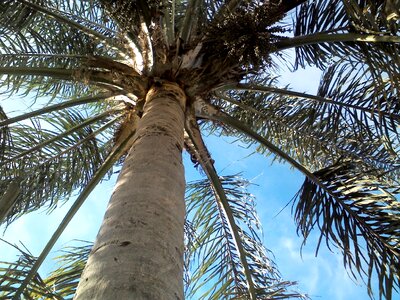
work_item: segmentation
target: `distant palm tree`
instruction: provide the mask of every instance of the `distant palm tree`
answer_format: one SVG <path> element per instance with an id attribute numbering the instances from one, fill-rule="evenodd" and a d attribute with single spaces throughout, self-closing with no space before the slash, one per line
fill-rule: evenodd
<path id="1" fill-rule="evenodd" d="M 249 145 L 257 143 L 259 152 L 287 162 L 305 175 L 305 182 L 295 198 L 293 209 L 299 232 L 306 238 L 315 226 L 320 230 L 320 242 L 339 248 L 351 275 L 365 277 L 372 296 L 372 278 L 377 278 L 380 297 L 391 299 L 400 282 L 400 203 L 395 197 L 399 187 L 400 64 L 399 1 L 330 0 L 212 1 L 204 0 L 1 0 L 0 5 L 0 56 L 1 92 L 8 97 L 16 97 L 20 93 L 32 98 L 42 108 L 11 117 L 1 110 L 1 181 L 0 219 L 8 224 L 25 214 L 40 208 L 52 209 L 79 190 L 79 196 L 40 256 L 36 258 L 23 249 L 20 261 L 3 266 L 0 280 L 2 297 L 6 299 L 72 299 L 105 299 L 280 299 L 305 297 L 290 290 L 291 282 L 282 280 L 257 235 L 257 218 L 249 195 L 241 189 L 245 183 L 233 176 L 219 177 L 213 165 L 213 160 L 202 139 L 202 134 L 216 133 L 236 138 Z M 71 249 L 61 260 L 64 266 L 43 280 L 36 272 L 65 227 L 95 186 L 115 167 L 123 165 L 95 244 Z M 311 65 L 321 69 L 323 73 L 317 95 L 312 95 L 278 87 L 277 76 L 279 70 L 286 66 L 290 49 L 295 49 L 295 69 Z M 195 165 L 201 168 L 206 176 L 205 180 L 186 185 L 182 163 L 182 149 L 189 153 Z"/>

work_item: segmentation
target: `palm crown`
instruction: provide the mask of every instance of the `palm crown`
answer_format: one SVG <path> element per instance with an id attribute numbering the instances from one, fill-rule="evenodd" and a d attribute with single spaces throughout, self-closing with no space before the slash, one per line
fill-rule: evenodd
<path id="1" fill-rule="evenodd" d="M 287 290 L 294 283 L 281 280 L 274 264 L 268 257 L 251 220 L 257 220 L 251 197 L 242 190 L 244 182 L 234 177 L 219 177 L 213 166 L 213 160 L 202 139 L 202 132 L 216 132 L 235 137 L 248 144 L 258 143 L 257 151 L 287 162 L 304 174 L 306 178 L 292 205 L 299 232 L 306 238 L 316 226 L 328 246 L 334 245 L 342 251 L 345 264 L 354 276 L 365 276 L 371 290 L 371 279 L 376 273 L 379 284 L 379 295 L 391 299 L 392 290 L 399 286 L 400 262 L 399 203 L 397 199 L 399 168 L 398 146 L 400 73 L 399 34 L 400 4 L 397 0 L 375 1 L 350 0 L 282 1 L 223 1 L 189 0 L 156 1 L 100 0 L 93 1 L 37 0 L 5 0 L 0 3 L 0 55 L 1 91 L 9 98 L 21 93 L 32 96 L 42 108 L 11 117 L 0 109 L 1 141 L 0 219 L 8 224 L 25 214 L 43 207 L 51 210 L 77 190 L 80 195 L 38 259 L 23 251 L 20 261 L 3 268 L 1 283 L 4 297 L 46 298 L 69 298 L 74 292 L 90 248 L 85 245 L 63 258 L 68 264 L 43 281 L 37 274 L 38 268 L 69 221 L 96 184 L 116 166 L 121 165 L 128 150 L 135 142 L 136 127 L 143 115 L 146 96 L 152 87 L 174 82 L 186 95 L 184 147 L 206 175 L 207 179 L 187 185 L 185 236 L 186 296 L 210 299 L 279 299 L 304 296 Z M 287 52 L 295 48 L 295 69 L 309 65 L 319 67 L 323 72 L 317 94 L 313 95 L 278 87 L 277 74 L 281 65 L 287 64 Z"/>

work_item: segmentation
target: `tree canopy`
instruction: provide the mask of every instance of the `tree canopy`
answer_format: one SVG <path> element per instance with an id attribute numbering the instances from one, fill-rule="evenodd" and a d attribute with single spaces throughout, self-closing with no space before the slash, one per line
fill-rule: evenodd
<path id="1" fill-rule="evenodd" d="M 185 149 L 191 155 L 194 165 L 202 169 L 206 179 L 187 185 L 187 219 L 185 228 L 186 296 L 207 299 L 239 298 L 248 299 L 279 299 L 304 296 L 290 290 L 293 282 L 282 280 L 259 237 L 257 218 L 251 198 L 242 188 L 246 181 L 231 176 L 219 177 L 213 165 L 213 160 L 201 137 L 205 134 L 219 134 L 239 139 L 247 145 L 257 145 L 257 151 L 288 163 L 304 175 L 304 184 L 293 200 L 293 214 L 300 233 L 306 240 L 312 229 L 321 231 L 317 249 L 323 244 L 340 249 L 346 266 L 353 277 L 363 277 L 372 296 L 373 278 L 377 277 L 379 297 L 390 299 L 400 285 L 400 205 L 397 196 L 399 189 L 399 112 L 400 68 L 399 1 L 341 0 L 278 1 L 138 0 L 3 0 L 0 4 L 0 90 L 3 96 L 18 102 L 18 96 L 30 97 L 33 109 L 17 115 L 0 107 L 0 221 L 8 224 L 28 213 L 43 208 L 51 211 L 77 192 L 79 196 L 38 259 L 21 248 L 21 260 L 1 268 L 0 286 L 5 298 L 71 298 L 90 247 L 75 248 L 62 259 L 67 264 L 43 281 L 37 273 L 39 267 L 68 223 L 95 186 L 122 164 L 143 111 L 144 98 L 150 87 L 165 82 L 174 82 L 182 88 L 188 100 L 185 116 Z M 313 65 L 323 72 L 316 95 L 279 86 L 279 73 L 286 68 L 295 70 Z M 295 63 L 290 65 L 290 55 L 294 49 Z"/>

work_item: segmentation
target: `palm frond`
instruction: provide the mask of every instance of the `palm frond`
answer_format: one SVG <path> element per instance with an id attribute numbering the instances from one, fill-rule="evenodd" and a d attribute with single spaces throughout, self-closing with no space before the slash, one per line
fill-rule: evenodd
<path id="1" fill-rule="evenodd" d="M 93 22 L 101 22 L 101 17 L 91 22 L 82 22 L 82 17 L 78 15 L 82 7 L 57 3 L 53 5 L 46 1 L 31 1 L 19 0 L 17 1 L 3 1 L 1 5 L 0 23 L 2 27 L 0 34 L 4 42 L 0 45 L 0 49 L 9 53 L 16 53 L 20 52 L 31 53 L 74 54 L 101 54 L 106 50 L 109 55 L 112 53 L 117 41 L 115 38 L 115 32 L 103 26 L 96 26 Z M 92 3 L 81 4 L 88 10 L 85 14 L 99 17 L 99 10 L 92 12 L 97 9 Z M 60 6 L 70 8 L 69 12 L 64 12 L 59 10 Z"/>
<path id="2" fill-rule="evenodd" d="M 360 35 L 360 38 L 374 35 L 376 40 L 394 37 L 398 39 L 399 28 L 393 28 L 393 22 L 389 21 L 386 17 L 384 1 L 355 0 L 347 1 L 342 1 L 336 0 L 333 1 L 305 2 L 298 11 L 296 19 L 295 36 L 311 36 L 315 34 L 332 34 L 332 40 L 335 34 L 355 34 Z M 359 59 L 372 66 L 378 66 L 378 62 L 386 59 L 390 59 L 398 65 L 399 61 L 398 51 L 399 47 L 398 44 L 390 43 L 340 42 L 340 38 L 336 39 L 338 43 L 333 43 L 327 44 L 322 40 L 318 44 L 318 37 L 314 36 L 316 43 L 296 48 L 297 66 L 304 66 L 307 64 L 312 64 L 322 68 L 328 64 L 335 57 L 346 57 L 352 61 Z"/>
<path id="3" fill-rule="evenodd" d="M 227 231 L 232 238 L 232 243 L 237 251 L 239 260 L 243 268 L 244 277 L 248 292 L 246 293 L 250 299 L 256 299 L 255 287 L 249 266 L 247 261 L 247 257 L 243 245 L 233 214 L 221 182 L 213 165 L 211 157 L 207 149 L 201 136 L 200 130 L 195 120 L 194 113 L 192 116 L 186 123 L 185 129 L 188 134 L 188 141 L 187 143 L 189 151 L 197 160 L 206 174 L 212 185 L 219 208 L 220 208 L 221 214 L 225 219 L 227 224 Z"/>
<path id="4" fill-rule="evenodd" d="M 20 181 L 17 179 L 10 183 L 4 193 L 0 199 L 0 224 L 4 222 L 5 219 L 15 204 L 15 202 L 18 197 L 20 193 Z"/>
<path id="5" fill-rule="evenodd" d="M 55 292 L 65 300 L 73 299 L 79 280 L 87 261 L 88 257 L 93 245 L 93 243 L 85 241 L 79 241 L 80 245 L 76 246 L 76 245 L 67 247 L 62 250 L 62 254 L 56 257 L 55 259 L 60 266 L 55 270 L 51 272 L 49 276 L 44 279 L 45 284 L 53 288 Z"/>
<path id="6" fill-rule="evenodd" d="M 361 276 L 366 275 L 371 296 L 372 277 L 375 270 L 379 280 L 379 294 L 391 299 L 392 291 L 399 287 L 399 252 L 400 234 L 398 226 L 400 218 L 400 203 L 394 196 L 400 192 L 399 186 L 378 176 L 368 168 L 363 168 L 363 163 L 359 160 L 348 160 L 339 158 L 337 163 L 312 173 L 286 153 L 245 125 L 231 117 L 223 114 L 210 107 L 207 114 L 203 108 L 199 115 L 223 122 L 245 133 L 263 145 L 299 170 L 307 177 L 304 185 L 298 195 L 299 203 L 296 213 L 296 218 L 305 239 L 316 223 L 321 231 L 321 239 L 325 236 L 327 244 L 333 243 L 342 250 L 345 265 L 356 278 L 355 271 Z"/>
<path id="7" fill-rule="evenodd" d="M 357 161 L 343 161 L 313 173 L 320 181 L 320 185 L 307 178 L 296 196 L 295 217 L 298 226 L 298 230 L 304 237 L 304 244 L 312 229 L 316 227 L 322 232 L 317 247 L 317 252 L 323 239 L 331 250 L 331 244 L 340 249 L 344 258 L 344 264 L 355 278 L 359 275 L 366 276 L 369 293 L 372 297 L 373 276 L 376 271 L 378 281 L 380 298 L 391 299 L 392 291 L 400 287 L 400 253 L 399 249 L 400 243 L 400 202 L 394 196 L 399 193 L 399 187 L 383 184 L 380 179 L 366 172 L 360 172 L 355 166 Z"/>
<path id="8" fill-rule="evenodd" d="M 357 69 L 354 65 L 338 62 L 325 70 L 319 87 L 318 94 L 324 97 L 327 97 L 345 105 L 350 104 L 357 105 L 364 108 L 352 111 L 343 109 L 342 118 L 356 121 L 350 122 L 357 126 L 356 123 L 365 124 L 375 124 L 370 128 L 375 131 L 377 135 L 390 137 L 398 132 L 399 118 L 397 107 L 398 103 L 397 99 L 399 95 L 399 83 L 397 79 L 385 76 L 384 72 L 375 71 L 373 72 L 369 69 Z"/>
<path id="9" fill-rule="evenodd" d="M 229 222 L 215 199 L 215 192 L 208 179 L 191 183 L 187 187 L 187 198 L 188 216 L 190 223 L 195 229 L 195 240 L 191 242 L 186 254 L 186 260 L 189 264 L 185 267 L 189 273 L 189 284 L 186 291 L 186 296 L 198 299 L 216 299 L 227 298 L 250 299 L 245 272 L 241 263 L 240 255 L 235 245 L 232 234 L 229 229 Z M 281 280 L 274 264 L 267 255 L 267 251 L 262 245 L 258 232 L 260 224 L 256 215 L 252 196 L 243 189 L 248 183 L 235 176 L 225 176 L 219 178 L 224 189 L 233 217 L 238 225 L 237 230 L 248 262 L 248 266 L 255 286 L 255 292 L 257 299 L 275 299 L 300 298 L 305 296 L 286 290 L 295 283 Z"/>
<path id="10" fill-rule="evenodd" d="M 162 12 L 164 17 L 162 26 L 163 28 L 165 39 L 167 45 L 172 45 L 175 41 L 175 16 L 176 2 L 175 0 L 169 1 L 163 0 L 165 1 L 162 1 L 163 5 L 162 8 Z"/>
<path id="11" fill-rule="evenodd" d="M 273 0 L 272 3 L 277 3 L 275 4 L 279 6 L 279 11 L 281 11 L 285 13 L 287 13 L 292 10 L 299 6 L 303 3 L 307 1 L 308 0 Z"/>
<path id="12" fill-rule="evenodd" d="M 205 10 L 204 3 L 199 0 L 189 0 L 186 7 L 185 12 L 181 18 L 181 22 L 177 24 L 179 24 L 180 31 L 180 36 L 184 44 L 190 44 L 191 40 L 195 41 L 197 37 L 197 33 L 199 29 L 202 25 L 204 26 L 207 22 L 205 14 Z"/>
<path id="13" fill-rule="evenodd" d="M 58 96 L 67 97 L 73 97 L 73 95 L 79 94 L 84 95 L 90 92 L 86 84 L 78 83 L 75 82 L 74 74 L 78 73 L 77 69 L 51 68 L 43 67 L 43 68 L 9 67 L 0 67 L 1 82 L 2 94 L 8 97 L 18 93 L 27 96 L 30 91 L 34 101 L 40 96 L 47 96 L 54 98 Z M 34 92 L 38 93 L 36 96 Z"/>
<path id="14" fill-rule="evenodd" d="M 327 166 L 340 157 L 358 157 L 377 170 L 388 170 L 399 164 L 399 158 L 396 152 L 399 146 L 397 133 L 400 117 L 397 110 L 398 80 L 390 77 L 382 70 L 372 70 L 344 60 L 333 64 L 324 72 L 316 95 L 312 95 L 293 91 L 288 88 L 277 88 L 277 80 L 268 76 L 249 76 L 247 82 L 234 85 L 227 85 L 218 90 L 216 100 L 216 104 L 227 111 L 236 118 L 247 123 L 254 129 L 269 139 L 278 141 L 291 156 L 308 167 L 312 168 L 311 164 L 320 163 L 320 168 Z M 223 104 L 226 100 L 230 105 Z M 394 178 L 399 174 L 392 174 Z"/>
<path id="15" fill-rule="evenodd" d="M 56 118 L 52 120 L 47 119 L 47 125 L 55 127 L 55 131 L 40 128 L 42 124 L 38 123 L 33 126 L 21 125 L 13 127 L 13 138 L 20 148 L 14 147 L 15 154 L 5 158 L 0 165 L 1 167 L 16 161 L 33 155 L 44 156 L 48 153 L 56 153 L 62 143 L 68 141 L 68 137 L 71 136 L 77 135 L 82 138 L 83 135 L 79 136 L 85 128 L 119 111 L 117 110 L 111 110 L 87 119 L 86 120 L 80 115 L 71 111 L 64 113 L 64 118 Z M 21 131 L 25 131 L 31 134 L 30 145 L 27 139 L 21 134 Z M 36 143 L 35 141 L 35 135 L 39 137 Z M 35 145 L 26 149 L 26 146 L 29 146 L 33 144 Z"/>
<path id="16" fill-rule="evenodd" d="M 99 101 L 104 101 L 104 102 L 108 101 L 113 100 L 115 96 L 119 96 L 118 94 L 110 93 L 101 93 L 96 95 L 78 98 L 67 101 L 63 101 L 53 105 L 47 105 L 43 108 L 16 116 L 11 118 L 7 118 L 1 121 L 0 122 L 0 127 L 4 127 L 11 124 L 44 114 L 53 112 L 54 111 L 60 110 L 75 106 L 91 103 Z"/>
<path id="17" fill-rule="evenodd" d="M 128 64 L 134 64 L 137 54 L 132 47 L 132 42 L 127 35 L 121 33 L 119 28 L 107 16 L 98 1 L 81 3 L 60 1 L 33 1 L 19 0 L 1 2 L 0 24 L 4 25 L 0 31 L 0 47 L 1 63 L 3 68 L 1 73 L 9 76 L 3 76 L 2 86 L 11 93 L 23 87 L 23 91 L 27 93 L 34 88 L 38 89 L 41 96 L 56 95 L 61 91 L 64 95 L 69 97 L 74 94 L 88 92 L 87 84 L 96 82 L 95 76 L 88 79 L 88 75 L 86 63 L 90 58 L 102 56 L 114 59 L 121 58 Z M 92 69 L 97 67 L 97 77 L 103 77 L 99 80 L 100 85 L 104 84 L 113 86 L 112 82 L 104 77 L 112 78 L 111 73 L 105 74 L 99 71 L 103 66 L 91 66 Z M 60 79 L 82 82 L 81 86 L 60 81 Z M 21 19 L 21 15 L 26 17 Z"/>
<path id="18" fill-rule="evenodd" d="M 60 199 L 64 199 L 77 189 L 88 182 L 96 170 L 102 163 L 110 148 L 107 142 L 113 134 L 109 130 L 109 126 L 103 126 L 110 121 L 111 112 L 103 114 L 99 117 L 95 117 L 88 121 L 77 109 L 70 109 L 32 120 L 32 126 L 24 124 L 18 124 L 11 127 L 12 143 L 8 144 L 4 151 L 4 155 L 2 159 L 1 190 L 3 194 L 9 184 L 17 179 L 21 180 L 20 186 L 21 190 L 17 203 L 8 214 L 7 221 L 10 222 L 17 217 L 23 214 L 39 208 L 46 203 L 49 209 L 53 209 Z M 98 134 L 106 134 L 102 139 L 92 135 L 96 130 Z"/>
<path id="19" fill-rule="evenodd" d="M 310 100 L 317 102 L 340 106 L 347 110 L 353 109 L 355 112 L 364 113 L 370 113 L 372 116 L 393 117 L 394 122 L 400 119 L 400 115 L 389 105 L 383 104 L 378 107 L 373 107 L 373 103 L 366 97 L 364 101 L 358 105 L 357 103 L 338 101 L 337 90 L 342 89 L 345 84 L 343 80 L 330 87 L 335 90 L 333 95 L 323 90 L 327 89 L 332 83 L 332 79 L 339 76 L 348 78 L 348 76 L 341 76 L 342 72 L 336 75 L 335 71 L 338 65 L 333 65 L 325 72 L 331 76 L 325 75 L 321 83 L 319 90 L 319 95 L 314 95 L 301 92 L 297 92 L 289 89 L 289 87 L 283 88 L 278 88 L 273 85 L 261 85 L 241 83 L 233 85 L 229 85 L 220 87 L 216 90 L 217 96 L 222 99 L 231 103 L 242 104 L 243 101 L 237 102 L 233 99 L 223 97 L 223 91 L 231 90 L 240 91 L 251 91 L 257 93 L 282 95 L 291 98 L 297 98 L 299 101 Z M 352 84 L 353 89 L 359 83 L 363 83 L 362 88 L 359 88 L 355 94 L 356 98 L 362 98 L 364 96 L 368 96 L 372 89 L 371 84 L 367 85 L 367 82 L 359 82 Z M 350 94 L 347 90 L 347 97 L 341 96 L 344 99 L 349 98 Z M 396 131 L 393 127 L 392 131 Z"/>
<path id="20" fill-rule="evenodd" d="M 249 137 L 255 141 L 259 143 L 269 151 L 298 170 L 309 178 L 313 178 L 313 180 L 318 181 L 312 174 L 305 166 L 294 159 L 287 153 L 281 149 L 272 142 L 258 133 L 245 123 L 240 121 L 225 113 L 220 111 L 219 109 L 208 103 L 202 101 L 196 105 L 199 107 L 196 110 L 196 116 L 205 118 L 209 120 L 220 122 Z M 236 133 L 232 133 L 233 135 Z"/>
<path id="21" fill-rule="evenodd" d="M 19 92 L 26 96 L 28 95 L 32 96 L 32 92 L 36 92 L 33 97 L 34 101 L 39 97 L 48 96 L 52 98 L 60 97 L 67 98 L 73 97 L 76 95 L 88 95 L 94 92 L 99 92 L 99 88 L 105 88 L 112 91 L 119 91 L 127 85 L 135 85 L 139 88 L 134 88 L 134 92 L 140 94 L 142 90 L 141 86 L 135 76 L 128 77 L 125 81 L 118 75 L 107 70 L 102 70 L 86 67 L 86 64 L 79 64 L 77 68 L 51 67 L 33 67 L 29 66 L 13 67 L 0 67 L 0 74 L 3 79 L 0 85 L 3 94 L 10 96 Z M 89 84 L 94 85 L 89 88 Z"/>
<path id="22" fill-rule="evenodd" d="M 380 35 L 372 35 L 352 33 L 316 33 L 309 35 L 283 39 L 276 42 L 275 47 L 276 47 L 275 51 L 281 51 L 286 49 L 293 48 L 301 46 L 305 46 L 324 43 L 355 42 L 383 43 L 400 43 L 400 36 Z"/>
<path id="23" fill-rule="evenodd" d="M 34 263 L 36 259 L 29 251 L 0 239 L 0 241 L 4 242 L 15 248 L 20 254 L 18 260 L 14 262 L 0 262 L 0 299 L 13 299 L 14 296 L 18 288 Z M 46 285 L 41 276 L 37 273 L 35 273 L 26 290 L 22 295 L 23 299 L 43 299 L 62 300 L 63 298 L 56 294 L 51 286 Z"/>
<path id="24" fill-rule="evenodd" d="M 85 241 L 77 241 L 76 245 L 66 247 L 61 250 L 61 254 L 53 259 L 59 267 L 50 273 L 46 278 L 42 278 L 37 272 L 33 277 L 20 299 L 42 299 L 63 300 L 72 299 L 73 297 L 88 256 L 92 247 L 92 243 Z M 10 244 L 4 240 L 0 240 L 16 249 L 19 254 L 18 260 L 14 262 L 1 262 L 0 264 L 5 266 L 0 268 L 0 272 L 1 276 L 0 283 L 1 290 L 0 295 L 0 299 L 9 299 L 17 297 L 16 292 L 25 277 L 28 270 L 32 269 L 32 266 L 36 259 L 29 251 L 15 245 Z"/>
<path id="25" fill-rule="evenodd" d="M 354 103 L 348 94 L 330 98 L 335 95 L 326 94 L 321 91 L 319 95 L 315 96 L 296 92 L 286 89 L 275 89 L 275 79 L 262 85 L 248 84 L 240 84 L 223 92 L 217 92 L 214 103 L 236 119 L 246 124 L 261 135 L 276 144 L 280 144 L 280 148 L 307 168 L 314 170 L 327 166 L 341 157 L 362 161 L 363 165 L 378 173 L 386 172 L 399 164 L 398 156 L 395 152 L 398 146 L 398 141 L 393 133 L 389 135 L 371 125 L 373 120 L 391 128 L 398 123 L 398 114 L 383 110 L 375 106 L 374 101 L 360 97 L 359 103 Z M 235 133 L 248 143 L 253 143 L 246 136 Z M 398 177 L 398 172 L 393 172 L 388 176 L 394 179 Z M 260 147 L 259 151 L 266 152 Z"/>
<path id="26" fill-rule="evenodd" d="M 4 152 L 8 144 L 10 144 L 12 139 L 10 135 L 9 128 L 6 126 L 1 126 L 0 129 L 0 158 L 4 157 Z M 8 117 L 2 106 L 0 106 L 0 122 L 5 122 L 8 118 Z"/>

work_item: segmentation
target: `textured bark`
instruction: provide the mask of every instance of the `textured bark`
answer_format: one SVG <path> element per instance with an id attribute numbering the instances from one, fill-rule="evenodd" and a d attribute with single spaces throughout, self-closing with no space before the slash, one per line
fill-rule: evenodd
<path id="1" fill-rule="evenodd" d="M 184 197 L 185 185 L 182 159 L 185 95 L 177 85 L 170 83 L 164 83 L 152 87 L 147 94 L 143 117 L 139 121 L 133 144 L 126 159 L 112 196 L 94 246 L 84 271 L 74 299 L 87 300 L 99 299 L 103 300 L 132 299 L 138 300 L 145 299 L 183 299 L 183 233 L 185 212 Z"/>

